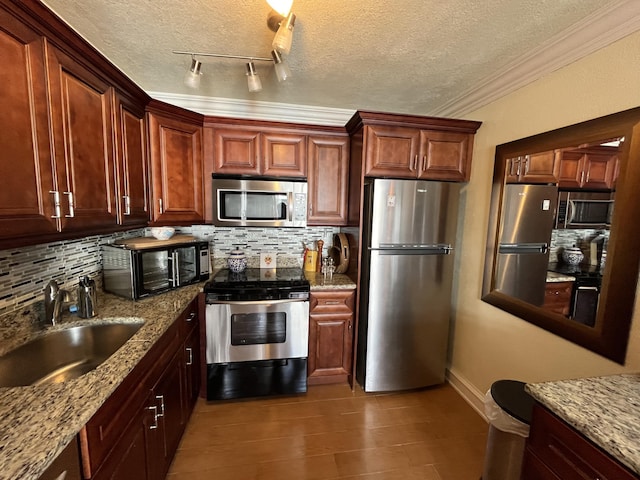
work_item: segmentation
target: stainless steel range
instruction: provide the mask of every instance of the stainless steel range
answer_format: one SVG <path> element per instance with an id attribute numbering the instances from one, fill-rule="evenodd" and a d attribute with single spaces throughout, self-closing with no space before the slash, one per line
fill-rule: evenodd
<path id="1" fill-rule="evenodd" d="M 206 301 L 207 400 L 226 399 L 271 395 L 303 393 L 307 390 L 308 323 L 309 313 L 309 284 L 300 268 L 280 268 L 276 270 L 264 269 L 248 269 L 238 274 L 226 269 L 220 271 L 205 285 Z"/>

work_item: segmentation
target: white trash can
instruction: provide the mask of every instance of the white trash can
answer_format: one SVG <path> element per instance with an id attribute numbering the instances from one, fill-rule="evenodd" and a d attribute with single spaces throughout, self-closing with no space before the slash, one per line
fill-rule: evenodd
<path id="1" fill-rule="evenodd" d="M 485 394 L 485 413 L 490 424 L 486 447 L 482 480 L 520 480 L 521 471 L 526 439 L 529 434 L 529 428 L 534 400 L 524 389 L 524 383 L 512 380 L 500 380 L 493 383 L 490 390 Z"/>

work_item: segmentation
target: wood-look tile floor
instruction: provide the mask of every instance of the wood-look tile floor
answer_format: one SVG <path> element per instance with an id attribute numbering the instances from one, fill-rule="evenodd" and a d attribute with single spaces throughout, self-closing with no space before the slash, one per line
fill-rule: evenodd
<path id="1" fill-rule="evenodd" d="M 414 480 L 477 480 L 481 477 L 488 425 L 448 384 L 414 392 L 385 394 L 365 394 L 358 386 L 353 393 L 347 385 L 309 386 L 307 394 L 298 396 L 209 403 L 199 398 L 166 480 L 320 480 L 324 479 L 357 480 Z"/>

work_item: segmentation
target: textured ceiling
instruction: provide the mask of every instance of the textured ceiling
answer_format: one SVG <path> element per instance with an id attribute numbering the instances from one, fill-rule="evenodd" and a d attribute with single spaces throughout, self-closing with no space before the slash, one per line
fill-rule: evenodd
<path id="1" fill-rule="evenodd" d="M 81 0 L 45 0 L 46 4 L 146 91 L 350 109 L 364 109 L 428 115 L 495 72 L 611 2 L 597 0 L 294 0 L 293 10 L 297 17 L 292 50 L 287 59 L 293 74 L 290 81 L 278 85 L 269 63 L 257 63 L 263 82 L 263 91 L 248 93 L 243 61 L 203 58 L 203 75 L 200 88 L 194 91 L 183 85 L 182 80 L 190 61 L 190 57 L 172 54 L 174 50 L 268 57 L 274 33 L 267 28 L 266 20 L 270 9 L 265 0 Z"/>

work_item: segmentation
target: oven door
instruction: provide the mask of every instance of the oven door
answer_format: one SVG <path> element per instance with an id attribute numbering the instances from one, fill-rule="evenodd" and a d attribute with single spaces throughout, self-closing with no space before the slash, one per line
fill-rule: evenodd
<path id="1" fill-rule="evenodd" d="M 308 301 L 290 300 L 268 300 L 264 301 L 230 301 L 206 304 L 206 364 L 214 364 L 290 358 L 304 358 L 308 357 L 309 311 Z"/>

